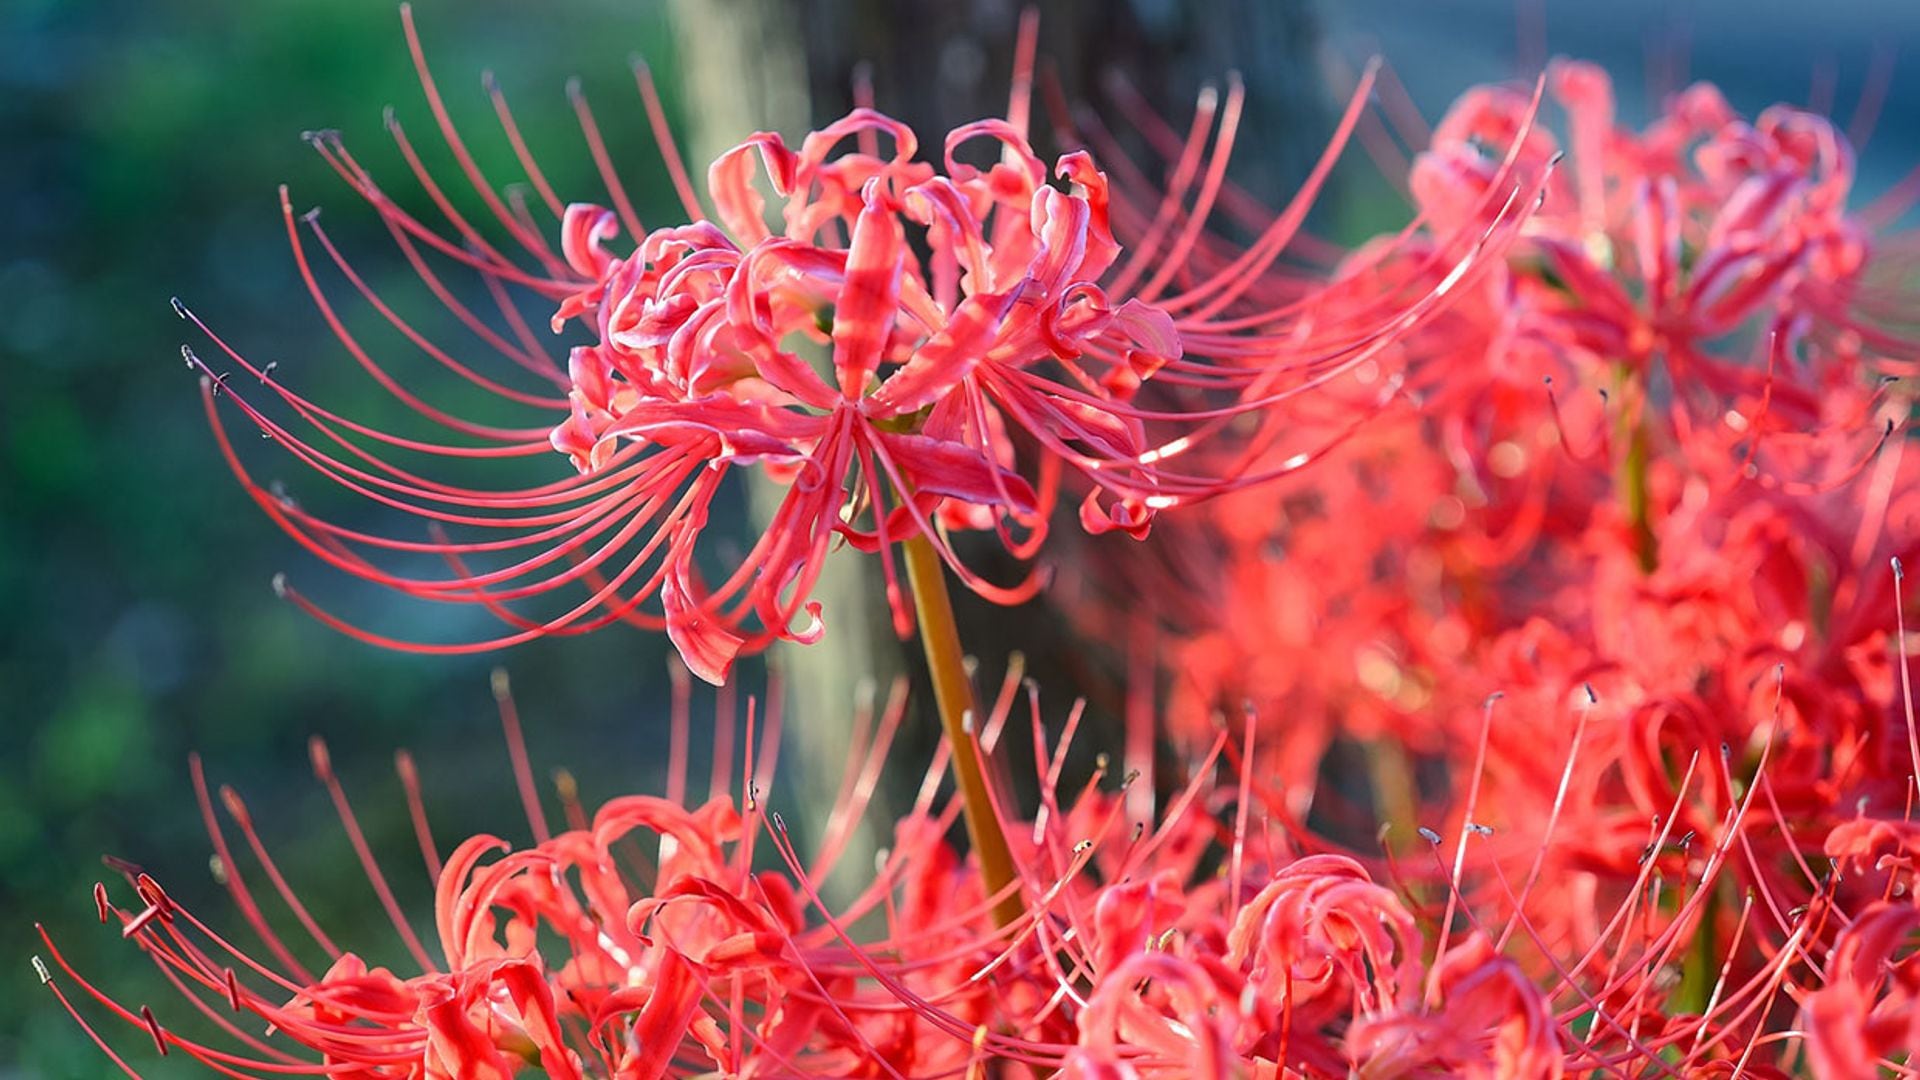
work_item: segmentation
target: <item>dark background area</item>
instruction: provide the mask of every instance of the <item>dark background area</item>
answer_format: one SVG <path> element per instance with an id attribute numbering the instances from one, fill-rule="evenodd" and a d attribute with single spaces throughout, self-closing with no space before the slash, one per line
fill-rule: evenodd
<path id="1" fill-rule="evenodd" d="M 589 804 L 619 792 L 658 790 L 667 688 L 664 640 L 628 631 L 529 645 L 500 658 L 434 659 L 382 652 L 335 635 L 274 599 L 267 582 L 277 570 L 374 624 L 452 636 L 477 628 L 324 572 L 273 527 L 225 472 L 176 349 L 189 336 L 167 303 L 177 293 L 241 348 L 345 413 L 382 411 L 379 393 L 346 359 L 308 302 L 288 254 L 275 189 L 289 183 L 297 210 L 317 205 L 362 272 L 405 295 L 408 274 L 368 212 L 297 137 L 303 129 L 337 127 L 374 171 L 400 185 L 405 170 L 380 126 L 390 102 L 419 142 L 438 152 L 391 4 L 378 0 L 284 0 L 265 5 L 11 0 L 0 9 L 0 469 L 0 972 L 0 1076 L 93 1077 L 108 1071 L 29 970 L 43 920 L 77 964 L 136 1004 L 170 994 L 114 932 L 95 924 L 89 890 L 105 853 L 138 860 L 227 926 L 186 774 L 190 750 L 245 794 L 283 866 L 323 922 L 365 929 L 373 960 L 401 961 L 306 760 L 306 737 L 322 734 L 405 903 L 424 917 L 430 901 L 389 761 L 396 746 L 414 750 L 442 844 L 479 829 L 524 840 L 486 677 L 496 661 L 510 667 L 537 763 L 571 767 Z M 1114 55 L 1175 112 L 1207 74 L 1238 66 L 1253 92 L 1243 180 L 1274 199 L 1316 149 L 1330 96 L 1311 56 L 1324 49 L 1351 65 L 1383 52 L 1431 120 L 1467 85 L 1513 74 L 1525 17 L 1503 2 L 1240 4 L 1134 0 L 1109 6 L 1043 5 L 1044 49 L 1087 71 Z M 1828 4 L 1616 2 L 1545 5 L 1547 48 L 1603 61 L 1617 76 L 1624 119 L 1644 119 L 1648 81 L 1678 56 L 1749 114 L 1778 99 L 1803 103 L 1827 80 L 1844 122 L 1877 50 L 1895 62 L 1891 93 L 1861 164 L 1869 195 L 1920 161 L 1920 7 L 1897 0 Z M 671 10 L 659 3 L 573 0 L 554 5 L 428 0 L 416 6 L 431 63 L 453 110 L 498 176 L 514 175 L 478 83 L 483 68 L 496 71 L 556 188 L 599 198 L 561 87 L 580 75 L 644 218 L 671 222 L 677 206 L 655 161 L 626 62 L 636 52 L 652 61 L 676 121 L 686 118 Z M 856 60 L 872 60 L 882 108 L 954 123 L 940 78 L 989 83 L 1018 7 L 980 1 L 949 27 L 876 5 L 812 0 L 793 9 L 818 118 L 844 106 L 833 96 Z M 1401 217 L 1358 154 L 1321 227 L 1351 238 Z M 187 1075 L 176 1060 L 154 1068 L 144 1035 L 110 1026 L 115 1042 L 151 1076 Z"/>

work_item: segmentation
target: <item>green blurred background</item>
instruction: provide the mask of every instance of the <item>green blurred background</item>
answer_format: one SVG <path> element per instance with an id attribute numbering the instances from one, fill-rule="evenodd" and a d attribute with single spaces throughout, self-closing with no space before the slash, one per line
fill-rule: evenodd
<path id="1" fill-rule="evenodd" d="M 43 920 L 82 970 L 167 1017 L 181 1011 L 143 959 L 94 920 L 89 892 L 104 852 L 138 861 L 225 924 L 185 766 L 191 749 L 246 795 L 286 871 L 322 920 L 350 929 L 378 912 L 306 761 L 307 735 L 324 735 L 383 855 L 406 853 L 407 823 L 389 762 L 396 746 L 412 747 L 445 844 L 450 822 L 522 838 L 492 714 L 487 658 L 429 660 L 378 651 L 329 632 L 273 598 L 268 582 L 276 570 L 378 622 L 385 599 L 306 560 L 245 497 L 218 458 L 177 348 L 191 337 L 167 301 L 177 293 L 238 346 L 344 411 L 381 414 L 382 394 L 355 370 L 307 301 L 280 225 L 276 185 L 287 182 L 299 209 L 316 205 L 367 276 L 406 295 L 405 268 L 369 213 L 299 138 L 302 129 L 338 127 L 370 167 L 399 184 L 405 170 L 381 126 L 387 103 L 436 151 L 393 4 L 317 0 L 224 5 L 173 3 L 7 3 L 2 9 L 6 165 L 0 270 L 6 374 L 0 409 L 0 929 L 0 1058 L 25 1076 L 96 1077 L 111 1070 L 39 986 L 27 963 Z M 478 73 L 490 64 L 524 113 L 530 138 L 566 149 L 545 156 L 555 184 L 578 190 L 589 174 L 561 87 L 577 72 L 594 98 L 618 103 L 607 133 L 625 162 L 646 162 L 626 58 L 638 50 L 660 60 L 669 90 L 675 82 L 663 13 L 636 4 L 574 3 L 543 14 L 522 3 L 423 3 L 417 10 L 456 115 L 477 128 L 491 116 Z M 648 785 L 665 673 L 662 643 L 634 633 L 528 647 L 509 659 L 539 759 L 573 764 L 589 797 Z M 387 860 L 403 902 L 424 913 L 432 898 L 417 858 Z M 643 166 L 629 173 L 655 219 L 674 204 Z M 140 1032 L 113 1025 L 106 1030 L 145 1072 L 153 1049 Z M 377 960 L 400 960 L 392 931 L 363 935 Z M 252 455 L 303 493 L 321 494 L 290 465 Z M 148 1075 L 194 1075 L 171 1060 Z"/>
<path id="2" fill-rule="evenodd" d="M 391 102 L 432 164 L 445 162 L 408 62 L 394 6 L 381 0 L 281 0 L 268 4 L 9 1 L 0 7 L 0 361 L 0 972 L 0 1076 L 106 1076 L 109 1068 L 39 986 L 28 965 L 43 920 L 76 964 L 133 1003 L 174 1004 L 141 959 L 94 919 L 89 890 L 107 853 L 150 866 L 189 904 L 221 912 L 184 762 L 197 749 L 214 779 L 240 788 L 291 879 L 323 922 L 355 928 L 375 961 L 401 961 L 306 759 L 305 739 L 322 734 L 405 903 L 423 916 L 430 901 L 390 764 L 396 746 L 415 752 L 442 845 L 477 829 L 525 839 L 492 712 L 487 658 L 435 659 L 384 653 L 330 633 L 271 596 L 273 572 L 378 626 L 451 637 L 480 627 L 343 580 L 308 560 L 247 501 L 218 458 L 177 346 L 190 337 L 167 303 L 177 293 L 243 351 L 346 414 L 392 415 L 388 402 L 346 359 L 308 303 L 285 246 L 275 186 L 288 183 L 297 210 L 316 205 L 359 269 L 417 311 L 428 308 L 372 216 L 297 137 L 303 129 L 338 127 L 361 159 L 399 190 L 405 169 L 381 128 L 381 108 Z M 1002 79 L 1014 4 L 721 3 L 705 8 L 760 18 L 766 71 L 683 59 L 699 2 L 427 0 L 416 7 L 440 86 L 494 176 L 516 176 L 478 84 L 483 68 L 496 71 L 556 188 L 600 198 L 561 87 L 580 75 L 644 218 L 664 223 L 678 215 L 633 93 L 628 56 L 651 60 L 676 124 L 712 146 L 718 102 L 691 109 L 681 90 L 744 84 L 741 101 L 784 117 L 838 113 L 852 62 L 873 58 L 882 106 L 944 124 Z M 1126 62 L 1163 104 L 1184 101 L 1206 72 L 1244 68 L 1256 100 L 1242 179 L 1277 197 L 1316 147 L 1327 99 L 1312 59 L 1324 48 L 1351 60 L 1382 49 L 1432 118 L 1461 87 L 1514 70 L 1515 9 L 1505 3 L 1131 3 L 1046 5 L 1046 49 L 1091 86 L 1105 62 Z M 1547 6 L 1549 45 L 1609 63 L 1634 116 L 1649 42 L 1675 43 L 1743 109 L 1793 99 L 1830 76 L 1846 116 L 1876 47 L 1894 54 L 1920 43 L 1920 17 L 1911 3 L 1657 5 Z M 666 687 L 664 640 L 630 631 L 525 646 L 507 656 L 537 763 L 570 765 L 588 802 L 658 784 Z M 1901 69 L 1864 164 L 1872 191 L 1915 162 L 1920 79 Z M 1401 213 L 1359 169 L 1321 227 L 1356 235 Z M 1022 620 L 1026 648 L 1070 679 L 1075 649 L 1046 618 Z M 192 1075 L 176 1062 L 156 1063 L 141 1032 L 109 1026 L 114 1042 L 152 1076 Z M 813 105 L 782 97 L 776 53 L 798 63 Z M 878 650 L 854 658 L 882 674 L 900 665 Z"/>

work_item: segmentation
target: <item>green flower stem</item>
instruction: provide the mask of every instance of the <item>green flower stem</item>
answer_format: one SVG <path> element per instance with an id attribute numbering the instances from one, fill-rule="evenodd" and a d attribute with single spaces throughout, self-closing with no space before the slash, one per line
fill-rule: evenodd
<path id="1" fill-rule="evenodd" d="M 978 715 L 972 684 L 967 672 L 941 560 L 928 537 L 917 535 L 903 542 L 905 565 L 917 615 L 919 635 L 929 667 L 935 697 L 965 813 L 970 839 L 981 869 L 984 886 L 989 894 L 1002 894 L 992 909 L 996 925 L 1005 927 L 1016 923 L 1025 913 L 1020 890 L 1007 888 L 1017 879 L 1009 847 L 990 802 L 979 758 L 974 752 L 972 727 Z"/>

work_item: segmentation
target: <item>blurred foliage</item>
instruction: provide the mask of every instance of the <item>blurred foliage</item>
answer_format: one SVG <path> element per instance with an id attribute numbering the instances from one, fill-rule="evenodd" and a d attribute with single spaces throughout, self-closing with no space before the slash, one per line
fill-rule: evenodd
<path id="1" fill-rule="evenodd" d="M 108 1067 L 38 986 L 25 961 L 41 948 L 31 923 L 44 920 L 77 966 L 140 1002 L 172 995 L 115 933 L 94 923 L 89 892 L 105 852 L 148 864 L 189 901 L 220 911 L 185 765 L 190 750 L 203 754 L 211 777 L 248 793 L 264 833 L 321 921 L 365 925 L 372 901 L 321 788 L 307 776 L 306 736 L 325 735 L 377 850 L 404 857 L 414 848 L 388 755 L 403 743 L 418 755 L 433 815 L 441 823 L 522 833 L 488 693 L 488 658 L 425 661 L 358 646 L 275 602 L 267 584 L 275 570 L 378 621 L 387 602 L 302 558 L 225 473 L 177 347 L 192 336 L 167 302 L 177 292 L 237 347 L 346 412 L 391 413 L 383 394 L 347 360 L 307 301 L 287 248 L 275 186 L 289 183 L 296 207 L 326 206 L 330 230 L 382 288 L 409 284 L 375 218 L 299 138 L 302 129 L 332 127 L 401 198 L 418 195 L 381 123 L 388 102 L 432 166 L 448 161 L 414 77 L 393 3 L 302 0 L 243 6 L 191 2 L 81 4 L 24 0 L 0 8 L 0 65 L 9 165 L 0 175 L 0 294 L 9 298 L 0 336 L 8 380 L 0 394 L 0 612 L 0 954 L 19 967 L 0 983 L 0 1061 L 45 1078 L 100 1076 Z M 492 64 L 557 188 L 601 197 L 563 90 L 579 74 L 644 215 L 663 220 L 678 213 L 654 162 L 627 61 L 636 52 L 652 60 L 677 114 L 667 29 L 656 9 L 609 1 L 548 12 L 523 3 L 427 1 L 415 9 L 441 89 L 491 175 L 517 177 L 478 76 Z M 570 764 L 589 799 L 655 784 L 665 674 L 663 643 L 645 634 L 615 632 L 511 654 L 537 762 Z M 390 871 L 410 909 L 426 913 L 431 897 L 415 856 Z M 401 959 L 393 933 L 373 931 L 374 960 Z M 392 332 L 355 313 L 349 321 L 392 351 Z M 111 1034 L 145 1063 L 152 1051 L 124 1027 Z M 291 463 L 252 454 L 300 488 Z M 170 1061 L 146 1075 L 198 1075 Z"/>
<path id="2" fill-rule="evenodd" d="M 403 198 L 419 199 L 380 121 L 389 102 L 432 167 L 448 164 L 411 71 L 394 6 L 384 0 L 285 0 L 256 6 L 175 0 L 12 0 L 0 10 L 0 107 L 8 164 L 0 173 L 0 362 L 0 776 L 0 961 L 19 965 L 0 985 L 0 1076 L 96 1077 L 108 1068 L 35 982 L 25 958 L 42 950 L 31 923 L 44 920 L 72 961 L 137 1003 L 173 995 L 110 929 L 95 925 L 89 892 L 104 852 L 149 864 L 188 903 L 221 911 L 185 766 L 190 750 L 248 796 L 263 833 L 321 921 L 364 928 L 374 962 L 400 963 L 398 939 L 384 928 L 323 791 L 307 775 L 304 739 L 322 734 L 405 905 L 423 915 L 431 896 L 418 862 L 388 755 L 402 744 L 415 751 L 443 848 L 458 830 L 525 834 L 492 717 L 487 658 L 424 659 L 379 652 L 333 634 L 273 600 L 268 579 L 283 569 L 319 597 L 381 625 L 452 638 L 471 625 L 343 580 L 302 557 L 226 475 L 176 347 L 191 336 L 167 304 L 177 292 L 237 347 L 345 412 L 390 416 L 393 404 L 346 359 L 307 300 L 287 250 L 275 187 L 289 183 L 296 210 L 325 205 L 327 226 L 367 274 L 410 313 L 431 311 L 372 216 L 298 138 L 302 129 L 332 127 Z M 416 10 L 440 86 L 490 176 L 517 176 L 478 80 L 495 68 L 543 165 L 562 194 L 601 197 L 562 91 L 567 76 L 580 75 L 644 218 L 669 221 L 678 213 L 656 164 L 626 62 L 636 52 L 652 60 L 674 117 L 682 115 L 662 5 L 605 0 L 534 6 L 499 0 L 422 0 Z M 655 785 L 663 759 L 664 641 L 634 632 L 524 646 L 509 656 L 536 763 L 572 766 L 586 801 Z M 1875 2 L 1842 20 L 1834 9 L 1696 10 L 1695 72 L 1724 80 L 1738 106 L 1805 97 L 1810 68 L 1838 56 L 1839 101 L 1851 102 L 1868 44 L 1897 6 Z M 1511 8 L 1502 4 L 1365 2 L 1324 5 L 1329 30 L 1349 58 L 1383 46 L 1431 116 L 1462 85 L 1510 71 Z M 1634 72 L 1643 42 L 1671 25 L 1607 5 L 1554 22 L 1554 42 Z M 1909 79 L 1897 83 L 1866 171 L 1880 176 L 1911 161 L 1917 109 Z M 1358 233 L 1400 213 L 1387 186 L 1354 188 L 1337 220 Z M 136 1031 L 112 1031 L 150 1077 L 200 1075 L 175 1059 L 157 1065 Z M 393 333 L 361 310 L 348 321 L 392 346 Z M 1146 15 L 1178 4 L 1133 0 Z"/>

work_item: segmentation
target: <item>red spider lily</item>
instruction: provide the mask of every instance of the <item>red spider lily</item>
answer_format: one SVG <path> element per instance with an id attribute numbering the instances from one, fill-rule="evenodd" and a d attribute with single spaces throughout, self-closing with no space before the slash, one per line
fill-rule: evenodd
<path id="1" fill-rule="evenodd" d="M 1828 984 L 1805 998 L 1802 1022 L 1806 1030 L 1810 1062 L 1821 1076 L 1838 1080 L 1872 1080 L 1882 1075 L 1882 1063 L 1898 1071 L 1900 1064 L 1894 1054 L 1910 1054 L 1920 1043 L 1920 962 L 1914 948 L 1920 941 L 1920 910 L 1908 902 L 1881 902 L 1864 911 L 1840 936 L 1828 961 Z"/>
<path id="2" fill-rule="evenodd" d="M 1763 373 L 1731 366 L 1710 354 L 1710 344 L 1756 319 L 1801 322 L 1826 350 L 1852 353 L 1867 349 L 1909 351 L 1913 345 L 1883 325 L 1900 317 L 1868 266 L 1892 253 L 1897 266 L 1904 244 L 1885 251 L 1872 223 L 1899 215 L 1891 206 L 1849 210 L 1855 165 L 1848 141 L 1826 117 L 1778 105 L 1748 123 L 1707 83 L 1675 95 L 1658 121 L 1639 133 L 1617 128 L 1610 79 L 1594 65 L 1560 61 L 1549 70 L 1548 85 L 1568 116 L 1569 167 L 1555 176 L 1545 211 L 1530 220 L 1519 281 L 1523 325 L 1537 322 L 1559 348 L 1583 351 L 1642 372 L 1655 359 L 1664 363 L 1684 405 L 1695 395 L 1758 391 Z M 1456 206 L 1469 206 L 1495 170 L 1485 146 L 1502 146 L 1532 118 L 1526 97 L 1515 91 L 1487 87 L 1465 95 L 1439 125 L 1409 178 L 1411 189 L 1431 220 L 1446 222 Z M 1528 130 L 1523 156 L 1546 157 L 1558 151 L 1552 135 L 1537 125 Z"/>
<path id="3" fill-rule="evenodd" d="M 516 1076 L 534 1067 L 553 1077 L 986 1075 L 1006 1066 L 1069 1077 L 1371 1076 L 1768 1075 L 1803 1043 L 1820 1076 L 1850 1076 L 1855 1053 L 1896 1054 L 1906 997 L 1911 904 L 1877 899 L 1850 908 L 1829 880 L 1801 890 L 1806 902 L 1774 919 L 1749 898 L 1734 930 L 1762 959 L 1745 969 L 1728 953 L 1704 1000 L 1688 1005 L 1687 959 L 1713 927 L 1712 899 L 1749 838 L 1737 829 L 1682 847 L 1670 814 L 1655 831 L 1650 856 L 1612 909 L 1589 893 L 1583 913 L 1604 928 L 1589 945 L 1550 932 L 1572 892 L 1536 872 L 1551 850 L 1580 839 L 1549 827 L 1530 873 L 1514 872 L 1513 841 L 1473 820 L 1489 808 L 1476 782 L 1450 841 L 1429 832 L 1433 865 L 1333 849 L 1294 822 L 1283 793 L 1252 773 L 1253 751 L 1221 737 L 1162 809 L 1131 819 L 1127 787 L 1106 785 L 1104 763 L 1078 788 L 1062 784 L 1080 709 L 1050 744 L 1027 692 L 1039 787 L 1032 814 L 1017 812 L 1004 775 L 995 806 L 1016 846 L 1023 917 L 999 928 L 976 868 L 945 843 L 960 807 L 939 797 L 939 756 L 864 890 L 835 906 L 819 894 L 864 812 L 906 710 L 898 687 L 883 709 L 856 720 L 859 759 L 810 858 L 756 794 L 773 772 L 778 719 L 757 732 L 750 707 L 739 798 L 720 758 L 706 803 L 685 803 L 686 697 L 676 709 L 671 797 L 621 796 L 589 814 L 563 784 L 566 831 L 549 832 L 508 698 L 501 698 L 534 846 L 474 835 L 443 857 L 433 841 L 410 758 L 399 767 L 434 890 L 435 948 L 416 940 L 317 742 L 314 764 L 415 966 L 411 975 L 373 966 L 326 935 L 280 872 L 236 793 L 219 794 L 274 893 L 311 937 L 287 941 L 272 930 L 266 890 L 242 868 L 196 761 L 193 776 L 226 889 L 268 955 L 255 958 L 124 862 L 138 905 L 124 910 L 100 887 L 98 913 L 148 954 L 185 1000 L 165 1011 L 125 1006 L 70 967 L 49 937 L 49 985 L 78 1019 L 101 1010 L 227 1076 L 323 1073 L 362 1077 Z M 1021 699 L 1016 665 L 973 741 L 959 749 L 993 760 Z M 1812 947 L 1840 925 L 1827 961 Z M 1741 806 L 1752 813 L 1766 763 Z"/>
<path id="4" fill-rule="evenodd" d="M 147 1009 L 127 1010 L 71 969 L 49 941 L 58 968 L 111 1013 L 149 1031 L 162 1053 L 181 1052 L 226 1075 L 320 1074 L 365 1077 L 509 1077 L 536 1065 L 548 1076 L 630 1078 L 722 1072 L 739 1075 L 849 1075 L 852 1061 L 900 1076 L 883 1051 L 902 1035 L 896 1017 L 847 1011 L 840 984 L 850 977 L 835 926 L 808 923 L 807 882 L 755 870 L 756 838 L 769 824 L 753 793 L 773 768 L 779 720 L 758 731 L 749 708 L 744 801 L 731 798 L 727 761 L 719 761 L 705 805 L 640 795 L 610 800 L 591 816 L 563 792 L 570 829 L 552 834 L 533 786 L 510 697 L 500 698 L 534 846 L 517 850 L 499 838 L 476 834 L 442 857 L 429 828 L 410 758 L 398 762 L 434 891 L 437 953 L 419 942 L 366 844 L 323 746 L 314 742 L 314 766 L 417 968 L 410 976 L 372 966 L 339 946 L 310 916 L 275 864 L 237 793 L 222 787 L 219 797 L 275 892 L 308 931 L 310 941 L 287 941 L 273 930 L 220 822 L 196 758 L 193 777 L 225 886 L 270 957 L 256 959 L 176 903 L 149 875 L 127 868 L 141 908 L 122 911 L 103 887 L 95 891 L 100 914 L 141 947 L 212 1028 L 210 1039 L 191 1038 Z M 917 963 L 961 964 L 991 943 L 975 943 L 948 958 L 947 949 L 990 925 L 953 859 L 907 859 L 919 847 L 902 846 L 902 854 L 842 916 L 849 923 L 881 909 L 900 923 L 886 951 L 898 961 L 901 987 L 920 981 Z M 828 874 L 873 788 L 872 776 L 845 791 L 813 872 Z M 871 774 L 906 714 L 898 692 L 873 727 Z M 943 834 L 959 807 L 933 808 L 931 783 L 923 804 L 901 828 Z M 685 791 L 685 696 L 676 717 L 673 792 Z M 983 1018 L 992 1012 L 993 979 L 970 992 Z M 898 1052 L 903 1065 L 920 1046 L 908 1038 Z M 327 958 L 317 969 L 299 959 L 318 950 Z M 950 1040 L 964 1062 L 969 1050 L 963 1037 Z"/>
<path id="5" fill-rule="evenodd" d="M 378 213 L 419 278 L 481 344 L 544 386 L 525 391 L 480 370 L 405 322 L 351 267 L 315 218 L 283 211 L 299 267 L 332 331 L 383 389 L 451 437 L 446 442 L 394 433 L 326 411 L 213 337 L 219 349 L 267 387 L 266 403 L 217 377 L 192 351 L 224 455 L 264 511 L 323 562 L 426 600 L 480 605 L 509 624 L 503 635 L 454 645 L 406 642 L 353 627 L 279 582 L 280 591 L 332 626 L 378 644 L 431 652 L 471 652 L 625 621 L 666 630 L 695 674 L 718 683 L 738 654 L 822 632 L 813 586 L 836 541 L 880 552 L 897 629 L 909 633 L 913 613 L 895 578 L 893 544 L 924 536 L 973 590 L 1005 604 L 1031 596 L 1041 579 L 995 586 L 965 569 L 945 538 L 954 529 L 992 529 L 1015 558 L 1031 558 L 1042 542 L 1067 467 L 1087 481 L 1082 525 L 1144 536 L 1158 511 L 1272 478 L 1313 455 L 1296 447 L 1263 465 L 1284 433 L 1264 412 L 1365 363 L 1430 319 L 1515 236 L 1542 178 L 1533 166 L 1497 170 L 1485 199 L 1411 264 L 1397 287 L 1358 293 L 1273 272 L 1364 108 L 1362 85 L 1320 167 L 1296 199 L 1237 248 L 1208 231 L 1217 204 L 1233 203 L 1223 175 L 1239 120 L 1241 91 L 1205 95 L 1169 187 L 1148 189 L 1132 164 L 1116 189 L 1085 150 L 1061 155 L 1050 175 L 1025 132 L 1034 25 L 1026 21 L 1009 120 L 980 120 L 945 135 L 940 167 L 915 159 L 920 141 L 907 127 L 867 108 L 806 137 L 797 149 L 763 132 L 718 158 L 707 175 L 710 217 L 670 138 L 645 69 L 639 87 L 690 224 L 647 230 L 636 217 L 583 99 L 575 107 L 615 209 L 561 201 L 531 157 L 503 97 L 492 91 L 505 135 L 559 232 L 556 246 L 525 203 L 498 195 L 449 121 L 408 16 L 407 36 L 443 140 L 508 244 L 490 238 L 427 172 L 397 121 L 389 128 L 443 226 L 424 223 L 383 190 L 335 134 L 314 134 L 315 149 Z M 417 350 L 513 407 L 548 410 L 532 425 L 495 427 L 441 408 L 373 358 L 318 284 L 309 243 Z M 372 502 L 427 521 L 431 539 L 400 539 L 333 523 L 254 481 L 222 426 L 215 397 L 224 396 L 303 465 Z M 787 486 L 767 531 L 710 584 L 700 570 L 715 552 L 705 535 L 714 499 L 734 467 L 753 465 Z M 529 486 L 471 486 L 415 467 L 414 461 L 478 470 L 551 448 L 570 457 L 578 475 Z M 523 301 L 556 305 L 555 330 L 577 322 L 593 334 L 561 368 L 529 328 Z M 483 318 L 442 274 L 476 276 L 499 312 Z M 438 554 L 453 572 L 438 578 L 386 567 L 387 559 Z M 776 231 L 750 175 L 757 155 L 783 205 Z M 579 589 L 578 601 L 556 614 L 520 615 L 516 606 Z M 999 158 L 985 167 L 962 160 L 982 142 Z M 636 242 L 624 252 L 607 247 L 623 228 Z"/>
<path id="6" fill-rule="evenodd" d="M 1565 1053 L 1546 998 L 1513 962 L 1497 958 L 1484 938 L 1476 936 L 1441 958 L 1435 969 L 1445 1006 L 1432 1012 L 1396 1015 L 1360 1021 L 1349 1038 L 1360 1074 L 1385 1076 L 1440 1072 L 1461 1077 L 1561 1077 L 1566 1070 Z"/>

